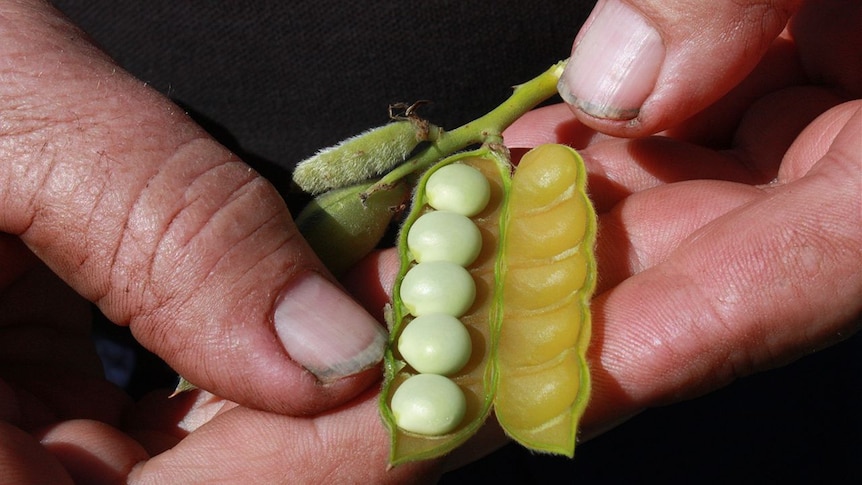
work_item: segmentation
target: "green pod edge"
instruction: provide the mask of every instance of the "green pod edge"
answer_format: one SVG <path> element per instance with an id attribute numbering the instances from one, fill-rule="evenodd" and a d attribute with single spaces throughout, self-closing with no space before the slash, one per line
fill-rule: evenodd
<path id="1" fill-rule="evenodd" d="M 442 160 L 429 168 L 420 178 L 415 189 L 411 209 L 402 226 L 398 239 L 400 270 L 394 284 L 392 305 L 387 307 L 385 315 L 389 331 L 389 339 L 384 358 L 384 382 L 379 401 L 380 414 L 390 436 L 390 465 L 395 466 L 407 462 L 431 459 L 446 454 L 461 445 L 477 432 L 490 414 L 493 405 L 496 375 L 494 367 L 494 357 L 496 353 L 496 343 L 501 318 L 502 293 L 501 289 L 502 279 L 498 277 L 502 264 L 501 255 L 507 200 L 513 167 L 509 159 L 508 152 L 504 147 L 486 144 L 476 150 L 457 153 Z M 401 332 L 407 312 L 401 301 L 399 290 L 404 276 L 411 265 L 412 260 L 407 250 L 407 234 L 413 223 L 422 213 L 427 201 L 424 195 L 426 182 L 435 171 L 444 166 L 471 158 L 478 158 L 494 160 L 502 185 L 500 213 L 497 222 L 500 232 L 494 251 L 494 287 L 489 289 L 493 296 L 488 315 L 488 339 L 485 346 L 485 364 L 482 370 L 482 396 L 476 412 L 465 417 L 465 421 L 453 432 L 442 436 L 421 436 L 408 433 L 397 427 L 389 402 L 395 385 L 406 364 L 397 358 L 396 351 L 397 340 Z"/>

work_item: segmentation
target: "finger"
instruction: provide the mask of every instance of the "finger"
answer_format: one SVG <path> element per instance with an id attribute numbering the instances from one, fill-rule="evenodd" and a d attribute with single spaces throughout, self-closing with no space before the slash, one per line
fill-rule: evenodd
<path id="1" fill-rule="evenodd" d="M 370 313 L 376 317 L 379 321 L 383 321 L 384 306 L 390 302 L 395 280 L 400 267 L 400 257 L 394 248 L 373 252 L 359 262 L 340 279 L 342 283 L 350 294 Z"/>
<path id="2" fill-rule="evenodd" d="M 862 213 L 858 208 L 862 182 L 858 176 L 862 163 L 858 134 L 862 128 L 862 115 L 857 109 L 844 126 L 833 126 L 830 147 L 804 178 L 766 189 L 766 195 L 730 212 L 702 228 L 660 263 L 632 277 L 594 300 L 595 336 L 591 350 L 596 396 L 587 412 L 592 420 L 609 423 L 643 408 L 691 397 L 726 384 L 737 377 L 787 362 L 857 332 L 853 319 L 862 311 L 862 282 L 857 263 L 862 257 Z M 858 148 L 848 152 L 847 145 Z"/>
<path id="3" fill-rule="evenodd" d="M 80 419 L 55 424 L 39 433 L 40 441 L 43 447 L 57 459 L 76 483 L 108 484 L 125 482 L 125 478 L 134 466 L 149 457 L 145 450 L 131 438 L 117 429 L 99 421 Z"/>
<path id="4" fill-rule="evenodd" d="M 665 260 L 675 248 L 702 227 L 718 217 L 766 195 L 763 190 L 752 185 L 701 180 L 662 186 L 657 180 L 652 188 L 642 179 L 639 184 L 627 187 L 633 194 L 618 199 L 601 192 L 593 196 L 600 207 L 613 202 L 613 208 L 600 214 L 597 253 L 601 276 L 597 291 L 611 288 L 628 277 Z M 798 179 L 808 171 L 813 163 L 825 154 L 831 143 L 826 136 L 837 131 L 835 127 L 845 125 L 858 103 L 849 103 L 828 111 L 811 124 L 816 115 L 838 101 L 837 97 L 821 89 L 809 88 L 791 88 L 766 98 L 752 109 L 737 137 L 736 157 L 725 155 L 711 157 L 720 165 L 733 164 L 745 159 L 744 165 L 764 174 L 759 180 L 770 179 L 783 183 Z M 592 160 L 626 159 L 622 154 L 601 152 Z M 664 150 L 670 163 L 679 158 L 671 156 L 691 146 L 684 144 L 673 150 Z M 777 166 L 786 152 L 781 176 L 777 177 Z M 688 158 L 694 161 L 699 150 L 693 149 Z M 693 166 L 695 162 L 682 161 L 679 166 Z M 604 148 L 596 145 L 592 150 L 597 151 Z M 633 140 L 621 146 L 641 142 Z M 707 175 L 718 175 L 717 171 Z"/>
<path id="5" fill-rule="evenodd" d="M 857 159 L 862 150 L 862 126 L 860 126 L 860 111 L 862 111 L 862 101 L 856 100 L 841 104 L 825 112 L 804 129 L 787 151 L 783 158 L 781 167 L 777 179 L 778 183 L 788 183 L 803 177 L 828 155 L 833 156 L 845 163 Z"/>
<path id="6" fill-rule="evenodd" d="M 56 459 L 48 452 L 30 435 L 15 427 L 0 421 L 0 474 L 5 482 L 23 485 L 33 485 L 49 483 L 60 485 L 70 485 L 75 483 Z"/>
<path id="7" fill-rule="evenodd" d="M 433 483 L 438 473 L 435 460 L 388 468 L 389 438 L 377 411 L 377 390 L 369 390 L 348 407 L 313 418 L 292 418 L 241 408 L 231 409 L 199 428 L 170 451 L 141 464 L 134 470 L 130 480 L 136 483 L 206 483 L 230 481 L 244 477 L 255 477 L 255 483 Z"/>
<path id="8" fill-rule="evenodd" d="M 4 82 L 0 88 L 0 109 L 4 114 L 0 164 L 0 231 L 18 235 L 30 249 L 82 295 L 94 302 L 115 322 L 129 325 L 137 338 L 195 384 L 240 403 L 286 413 L 309 413 L 336 405 L 357 394 L 380 376 L 373 368 L 381 358 L 386 335 L 378 323 L 335 285 L 298 233 L 283 202 L 271 185 L 215 142 L 170 103 L 118 69 L 45 5 L 30 9 L 18 5 L 5 8 L 0 24 Z"/>
<path id="9" fill-rule="evenodd" d="M 737 84 L 750 72 L 783 29 L 799 2 L 795 0 L 772 2 L 730 2 L 710 3 L 694 1 L 664 2 L 656 0 L 603 0 L 598 3 L 575 41 L 571 57 L 560 82 L 560 92 L 582 122 L 598 130 L 620 136 L 630 136 L 654 133 L 674 125 L 713 103 Z"/>
<path id="10" fill-rule="evenodd" d="M 562 143 L 579 150 L 608 137 L 579 122 L 566 104 L 554 104 L 529 111 L 520 117 L 503 132 L 506 147 L 511 148 L 532 148 L 539 145 L 549 143 Z"/>
<path id="11" fill-rule="evenodd" d="M 717 181 L 693 181 L 659 186 L 650 190 L 638 192 L 626 198 L 607 213 L 599 214 L 596 253 L 598 265 L 597 295 L 615 287 L 628 278 L 668 259 L 679 245 L 709 223 L 731 211 L 763 196 L 759 189 L 747 185 Z"/>
<path id="12" fill-rule="evenodd" d="M 844 101 L 842 97 L 822 87 L 801 86 L 785 88 L 772 93 L 755 102 L 745 115 L 736 132 L 733 144 L 734 152 L 738 153 L 742 163 L 754 173 L 761 176 L 757 179 L 761 183 L 768 183 L 779 177 L 779 170 L 786 153 L 805 130 L 823 113 Z M 825 146 L 820 154 L 825 153 Z M 812 160 L 820 157 L 808 158 Z"/>

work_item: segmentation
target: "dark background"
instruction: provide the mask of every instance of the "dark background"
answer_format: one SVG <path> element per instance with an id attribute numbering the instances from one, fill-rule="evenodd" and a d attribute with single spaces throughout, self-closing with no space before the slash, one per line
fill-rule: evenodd
<path id="1" fill-rule="evenodd" d="M 425 2 L 266 1 L 65 0 L 54 2 L 128 70 L 178 103 L 223 143 L 285 190 L 289 167 L 319 149 L 365 129 L 386 122 L 388 104 L 426 99 L 434 101 L 420 113 L 439 125 L 453 128 L 486 112 L 508 96 L 510 86 L 528 80 L 568 54 L 573 39 L 593 4 L 581 1 Z M 442 484 L 486 482 L 507 483 L 862 483 L 862 334 L 786 367 L 742 379 L 726 388 L 699 399 L 649 411 L 578 448 L 575 460 L 533 455 L 514 445 L 443 478 Z M 138 347 L 129 357 L 130 338 L 125 330 L 99 322 L 99 345 L 117 379 L 135 396 L 154 386 L 171 386 L 175 376 L 162 363 Z"/>

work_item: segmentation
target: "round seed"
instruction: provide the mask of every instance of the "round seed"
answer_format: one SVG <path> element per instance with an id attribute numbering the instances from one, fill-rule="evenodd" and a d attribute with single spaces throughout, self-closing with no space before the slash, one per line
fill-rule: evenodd
<path id="1" fill-rule="evenodd" d="M 470 359 L 472 347 L 470 336 L 465 326 L 456 317 L 440 313 L 421 316 L 414 319 L 403 330 L 398 341 L 398 349 L 404 360 L 418 372 L 445 375 L 450 375 L 459 371 Z"/>
<path id="2" fill-rule="evenodd" d="M 452 381 L 446 377 L 434 374 L 418 374 L 409 378 L 398 387 L 392 397 L 391 408 L 397 425 L 406 431 L 426 435 L 442 435 L 455 429 L 464 417 L 466 410 L 466 401 L 463 391 Z"/>
<path id="3" fill-rule="evenodd" d="M 433 313 L 443 313 L 457 317 L 463 315 L 471 306 L 475 298 L 476 290 L 475 283 L 472 277 L 466 269 L 454 263 L 446 261 L 434 261 L 417 264 L 406 273 L 400 287 L 400 294 L 402 302 L 412 316 L 420 316 Z"/>
<path id="4" fill-rule="evenodd" d="M 463 215 L 448 211 L 431 211 L 419 217 L 410 228 L 407 238 L 408 248 L 414 259 L 419 263 L 431 261 L 450 261 L 465 267 L 475 261 L 482 247 L 482 237 L 477 226 L 470 219 Z"/>
<path id="5" fill-rule="evenodd" d="M 470 217 L 476 215 L 484 209 L 490 198 L 490 186 L 486 178 L 475 168 L 459 163 L 454 163 L 440 168 L 429 176 L 425 188 L 425 194 L 429 205 L 438 210 L 445 210 L 455 212 Z"/>

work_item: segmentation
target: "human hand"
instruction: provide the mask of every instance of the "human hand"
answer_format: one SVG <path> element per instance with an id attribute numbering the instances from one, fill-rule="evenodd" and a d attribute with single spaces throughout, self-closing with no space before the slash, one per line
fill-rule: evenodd
<path id="1" fill-rule="evenodd" d="M 688 124 L 681 120 L 658 137 L 629 140 L 599 134 L 573 119 L 568 107 L 561 105 L 539 110 L 524 117 L 504 135 L 508 145 L 527 147 L 549 142 L 570 143 L 582 150 L 591 171 L 591 193 L 601 213 L 599 238 L 600 284 L 593 306 L 595 339 L 590 354 L 594 379 L 593 399 L 584 418 L 582 439 L 595 435 L 644 409 L 689 398 L 727 384 L 736 377 L 783 364 L 856 332 L 860 283 L 856 263 L 859 253 L 858 179 L 848 177 L 859 165 L 857 142 L 852 136 L 861 129 L 858 103 L 822 88 L 795 85 L 818 74 L 798 71 L 799 52 L 779 39 L 756 70 L 733 92 Z M 317 427 L 312 443 L 321 462 L 326 462 L 327 450 L 361 447 L 367 459 L 358 481 L 402 480 L 402 468 L 384 473 L 386 440 L 372 403 L 341 428 Z M 347 286 L 372 308 L 381 307 L 397 264 L 390 251 L 373 256 L 351 275 Z M 438 463 L 426 462 L 409 471 L 434 475 L 500 445 L 502 437 L 487 426 L 484 434 Z M 821 39 L 794 30 L 802 52 Z M 337 455 L 332 467 L 355 457 Z M 795 272 L 812 264 L 818 269 L 801 274 Z M 811 24 L 812 34 L 822 29 Z"/>
<path id="2" fill-rule="evenodd" d="M 677 130 L 679 142 L 656 140 L 633 142 L 602 137 L 573 122 L 566 108 L 537 111 L 507 133 L 508 144 L 530 145 L 547 141 L 566 141 L 582 148 L 594 172 L 592 193 L 603 215 L 599 254 L 603 281 L 594 307 L 597 338 L 591 356 L 597 379 L 592 406 L 583 423 L 591 435 L 641 408 L 677 399 L 721 385 L 729 375 L 714 375 L 723 350 L 730 354 L 729 366 L 750 354 L 752 367 L 773 365 L 799 354 L 799 347 L 826 343 L 839 332 L 855 330 L 841 314 L 851 314 L 853 307 L 818 314 L 810 338 L 782 329 L 768 347 L 761 345 L 758 334 L 743 335 L 744 330 L 771 330 L 791 309 L 778 308 L 773 318 L 756 321 L 751 314 L 727 331 L 732 338 L 715 347 L 714 340 L 725 337 L 710 320 L 699 322 L 685 317 L 697 314 L 698 302 L 678 309 L 661 307 L 687 288 L 672 287 L 667 269 L 681 271 L 701 256 L 718 256 L 708 250 L 729 239 L 738 247 L 754 235 L 734 234 L 735 224 L 726 221 L 748 206 L 726 215 L 733 191 L 723 194 L 716 186 L 735 187 L 755 205 L 762 192 L 792 193 L 790 182 L 764 190 L 752 187 L 755 177 L 717 152 L 690 144 L 714 136 L 732 136 L 703 121 L 701 132 Z M 120 464 L 111 470 L 123 475 L 136 464 L 133 479 L 202 481 L 254 476 L 262 482 L 299 481 L 324 476 L 398 481 L 425 473 L 439 473 L 439 463 L 426 463 L 385 471 L 385 455 L 388 441 L 378 417 L 374 391 L 368 391 L 350 405 L 314 417 L 294 418 L 252 409 L 200 392 L 169 401 L 157 394 L 133 407 L 117 427 L 129 431 L 131 437 L 93 421 L 69 421 L 51 429 L 43 443 L 60 445 L 53 448 L 80 451 L 103 465 Z M 387 289 L 395 266 L 386 253 L 370 258 L 355 276 L 360 280 L 378 280 L 377 290 Z M 761 157 L 750 141 L 761 125 L 740 126 L 741 115 L 728 116 L 726 131 L 748 133 L 749 146 L 739 149 L 744 155 Z M 744 296 L 758 276 L 750 271 L 737 275 L 719 274 Z M 650 213 L 672 205 L 692 198 L 701 201 L 696 210 L 675 213 L 673 219 Z M 809 305 L 818 299 L 795 286 L 809 301 L 796 303 L 804 312 L 784 322 L 789 328 L 823 307 Z M 684 197 L 686 184 L 698 183 L 690 189 L 710 188 L 702 197 Z M 677 181 L 712 178 L 733 179 L 738 185 L 725 184 Z M 841 291 L 859 291 L 859 280 L 851 273 Z M 696 336 L 682 334 L 686 324 L 700 323 Z M 381 302 L 379 291 L 365 297 L 373 309 Z M 762 309 L 765 300 L 743 301 L 748 309 Z M 714 246 L 693 234 L 718 234 Z M 827 270 L 840 274 L 834 259 L 827 259 Z M 859 256 L 857 245 L 838 257 Z M 767 282 L 781 282 L 775 273 L 762 275 Z M 825 275 L 814 275 L 811 285 L 830 279 Z M 644 288 L 648 282 L 666 282 L 665 287 Z M 93 434 L 82 433 L 78 425 L 96 428 Z M 785 105 L 778 96 L 770 114 Z M 693 154 L 706 159 L 700 164 L 687 160 Z M 805 159 L 820 158 L 820 153 L 803 153 Z M 779 355 L 768 356 L 768 349 L 783 350 Z M 836 208 L 845 211 L 852 198 Z M 145 457 L 170 449 L 146 462 Z M 695 351 L 704 348 L 711 350 L 704 356 Z M 800 162 L 783 170 L 805 167 Z M 838 229 L 853 232 L 853 224 Z M 688 235 L 700 246 L 684 241 Z M 646 362 L 630 359 L 642 357 L 653 359 Z M 838 200 L 841 194 L 825 194 Z M 747 245 L 748 253 L 759 248 Z"/>
<path id="3" fill-rule="evenodd" d="M 862 282 L 858 264 L 862 251 L 862 83 L 859 23 L 862 10 L 857 2 L 804 3 L 783 33 L 760 20 L 782 19 L 781 3 L 755 7 L 727 4 L 631 2 L 653 15 L 667 53 L 647 58 L 619 83 L 621 90 L 601 102 L 581 103 L 584 94 L 568 98 L 575 106 L 559 105 L 532 112 L 506 133 L 507 145 L 526 147 L 548 142 L 568 143 L 581 149 L 591 175 L 589 188 L 600 213 L 598 248 L 600 282 L 593 303 L 595 336 L 591 350 L 596 389 L 585 419 L 588 434 L 607 428 L 642 409 L 696 396 L 726 384 L 737 377 L 784 364 L 851 335 L 859 329 Z M 622 19 L 631 14 L 616 2 L 600 2 L 600 16 L 577 39 L 591 43 L 632 31 Z M 611 41 L 599 55 L 580 52 L 577 42 L 563 89 L 586 89 L 586 78 L 620 68 L 601 64 L 579 78 L 578 71 L 602 56 L 613 58 Z M 647 84 L 643 72 L 654 70 L 659 81 Z M 600 95 L 613 91 L 601 81 Z M 628 116 L 609 117 L 623 110 Z"/>
<path id="4" fill-rule="evenodd" d="M 36 440 L 86 417 L 88 427 L 103 423 L 119 427 L 129 400 L 105 383 L 89 337 L 89 300 L 114 322 L 129 326 L 137 339 L 192 382 L 246 408 L 291 415 L 319 413 L 350 401 L 378 380 L 385 332 L 379 323 L 339 289 L 298 234 L 282 199 L 271 185 L 206 135 L 171 103 L 119 69 L 44 2 L 0 2 L 0 285 L 3 312 L 0 318 L 0 410 L 3 456 L 46 456 L 45 449 L 59 455 L 77 445 L 45 438 L 43 449 Z M 15 470 L 48 471 L 53 467 L 21 468 L 22 460 L 0 461 L 4 479 Z M 112 440 L 90 442 L 110 447 Z M 73 433 L 73 438 L 85 439 L 86 433 Z"/>

